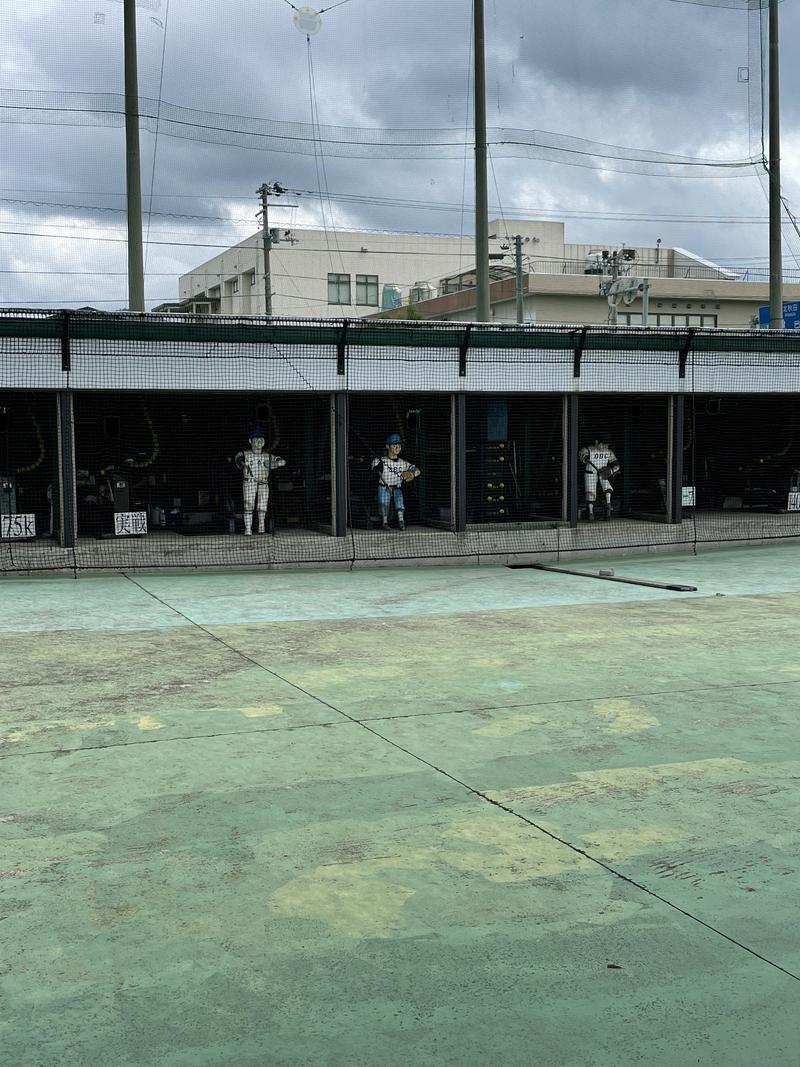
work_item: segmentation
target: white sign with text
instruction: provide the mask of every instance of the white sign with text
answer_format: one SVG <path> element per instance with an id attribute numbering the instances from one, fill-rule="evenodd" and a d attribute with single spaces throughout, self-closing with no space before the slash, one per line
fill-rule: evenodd
<path id="1" fill-rule="evenodd" d="M 36 535 L 34 514 L 18 514 L 4 514 L 0 516 L 0 539 L 23 539 L 34 538 Z"/>
<path id="2" fill-rule="evenodd" d="M 135 536 L 147 534 L 147 514 L 143 511 L 135 512 L 119 512 L 114 514 L 114 531 L 116 536 Z"/>
<path id="3" fill-rule="evenodd" d="M 682 486 L 682 507 L 694 507 L 696 502 L 696 490 L 694 486 Z"/>
<path id="4" fill-rule="evenodd" d="M 800 511 L 800 491 L 789 491 L 788 498 L 787 511 Z"/>

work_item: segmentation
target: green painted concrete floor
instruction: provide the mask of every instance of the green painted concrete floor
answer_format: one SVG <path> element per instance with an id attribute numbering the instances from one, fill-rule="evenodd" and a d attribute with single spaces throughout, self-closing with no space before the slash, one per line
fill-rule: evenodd
<path id="1" fill-rule="evenodd" d="M 800 546 L 613 560 L 616 573 L 698 585 L 697 593 L 682 594 L 537 571 L 493 567 L 4 580 L 0 585 L 0 1062 L 5 1067 L 419 1067 L 423 1065 L 575 1067 L 800 1064 L 800 855 L 800 660 L 797 637 Z"/>

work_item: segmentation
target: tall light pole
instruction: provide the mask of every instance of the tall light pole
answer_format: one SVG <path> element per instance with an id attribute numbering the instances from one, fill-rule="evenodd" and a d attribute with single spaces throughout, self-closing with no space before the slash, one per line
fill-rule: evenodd
<path id="1" fill-rule="evenodd" d="M 144 279 L 142 225 L 142 208 L 140 164 L 138 86 L 136 32 L 136 13 L 135 0 L 124 0 L 123 15 L 126 156 L 126 174 L 128 277 L 128 298 L 129 310 L 144 311 Z"/>
<path id="2" fill-rule="evenodd" d="M 488 233 L 488 194 L 487 169 L 486 114 L 484 0 L 473 0 L 474 46 L 475 181 L 475 247 L 476 269 L 476 321 L 486 322 L 490 319 Z"/>
<path id="3" fill-rule="evenodd" d="M 781 214 L 780 142 L 779 75 L 779 0 L 769 0 L 769 36 L 768 40 L 769 72 L 769 257 L 770 281 L 769 285 L 770 329 L 784 329 L 783 304 Z"/>

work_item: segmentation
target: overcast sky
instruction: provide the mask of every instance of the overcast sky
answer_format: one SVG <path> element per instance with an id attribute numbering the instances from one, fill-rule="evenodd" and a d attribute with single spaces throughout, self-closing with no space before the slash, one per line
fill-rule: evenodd
<path id="1" fill-rule="evenodd" d="M 714 261 L 767 266 L 766 194 L 759 178 L 741 170 L 704 171 L 701 177 L 654 175 L 604 169 L 601 158 L 581 154 L 587 140 L 644 151 L 727 161 L 749 157 L 759 96 L 747 11 L 654 0 L 486 0 L 487 125 L 579 138 L 559 162 L 511 155 L 508 146 L 493 148 L 489 179 L 492 216 L 565 217 L 570 242 L 682 246 Z M 207 112 L 290 122 L 386 130 L 438 128 L 463 136 L 472 124 L 470 77 L 472 0 L 349 0 L 322 13 L 322 30 L 308 42 L 293 24 L 293 8 L 282 0 L 143 0 L 137 14 L 140 96 Z M 126 307 L 125 132 L 75 112 L 72 125 L 25 122 L 30 91 L 119 94 L 123 91 L 122 0 L 4 0 L 0 9 L 0 89 L 21 94 L 0 97 L 0 135 L 0 305 Z M 447 158 L 415 158 L 412 150 L 397 158 L 345 158 L 334 144 L 321 144 L 322 157 L 176 138 L 163 132 L 142 132 L 142 181 L 145 210 L 147 305 L 177 298 L 177 276 L 258 229 L 255 190 L 262 181 L 278 181 L 293 189 L 331 193 L 330 214 L 338 227 L 472 234 L 472 154 L 447 151 Z M 798 121 L 800 66 L 791 60 L 800 24 L 798 0 L 782 4 L 783 187 L 793 209 L 800 210 Z M 313 195 L 294 196 L 271 219 L 277 226 L 319 225 L 321 201 Z M 788 243 L 786 267 L 795 265 Z"/>

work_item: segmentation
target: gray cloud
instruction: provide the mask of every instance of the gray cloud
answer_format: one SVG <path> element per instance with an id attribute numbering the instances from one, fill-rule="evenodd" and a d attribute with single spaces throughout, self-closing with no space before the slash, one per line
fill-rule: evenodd
<path id="1" fill-rule="evenodd" d="M 759 85 L 740 81 L 739 68 L 749 63 L 747 13 L 651 0 L 486 0 L 488 123 L 537 129 L 662 151 L 730 157 L 748 149 L 747 107 L 757 101 Z M 125 215 L 99 209 L 124 207 L 124 133 L 118 128 L 0 125 L 0 231 L 0 249 L 7 273 L 0 274 L 0 303 L 96 303 L 100 306 L 125 306 Z M 320 122 L 389 129 L 422 126 L 464 129 L 471 104 L 467 90 L 471 0 L 354 0 L 323 15 L 323 30 L 310 44 Z M 200 7 L 191 0 L 163 0 L 161 11 L 139 11 L 140 92 L 185 106 L 289 121 L 310 122 L 308 48 L 283 0 L 223 0 Z M 537 160 L 495 158 L 489 177 L 494 214 L 541 209 L 583 211 L 588 217 L 568 221 L 568 239 L 576 241 L 680 244 L 711 258 L 766 260 L 766 226 L 662 222 L 659 215 L 767 216 L 764 192 L 756 178 L 674 178 L 613 174 Z M 150 205 L 147 293 L 149 304 L 177 295 L 177 275 L 216 253 L 208 245 L 232 243 L 257 228 L 255 188 L 264 180 L 278 180 L 295 189 L 320 188 L 313 158 L 198 143 L 142 132 L 144 206 Z M 0 88 L 120 93 L 122 86 L 122 6 L 117 0 L 30 0 L 0 12 Z M 333 204 L 339 226 L 456 233 L 471 230 L 472 160 L 325 159 L 328 185 L 333 192 L 446 205 L 450 210 L 391 204 Z M 800 141 L 795 135 L 799 75 L 789 60 L 789 45 L 800 25 L 797 4 L 782 6 L 784 52 L 783 83 L 786 191 L 791 200 Z M 297 197 L 277 218 L 288 223 L 319 218 L 317 198 Z M 653 218 L 627 222 L 598 219 L 600 212 L 626 212 Z M 23 199 L 83 205 L 81 210 L 11 203 Z M 223 216 L 225 220 L 177 218 L 186 215 Z"/>

